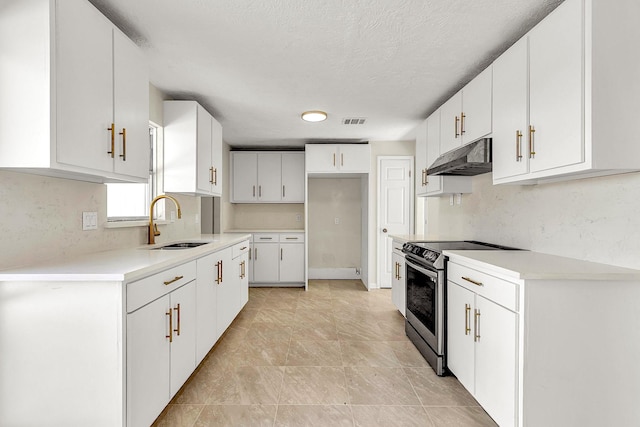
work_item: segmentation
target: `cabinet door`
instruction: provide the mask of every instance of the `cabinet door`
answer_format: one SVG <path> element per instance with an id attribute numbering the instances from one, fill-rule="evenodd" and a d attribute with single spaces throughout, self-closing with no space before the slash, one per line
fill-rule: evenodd
<path id="1" fill-rule="evenodd" d="M 102 171 L 112 172 L 115 153 L 108 153 L 111 149 L 111 131 L 108 130 L 113 122 L 113 64 L 112 47 L 113 25 L 88 2 L 80 0 L 55 2 L 56 12 L 56 44 L 55 48 L 56 80 L 56 122 L 57 162 Z M 114 129 L 114 139 L 118 132 Z"/>
<path id="2" fill-rule="evenodd" d="M 461 146 L 462 144 L 462 138 L 460 132 L 460 121 L 462 110 L 462 91 L 460 91 L 446 102 L 440 107 L 441 114 L 440 121 L 440 153 L 443 154 Z"/>
<path id="3" fill-rule="evenodd" d="M 261 202 L 280 202 L 282 190 L 282 166 L 280 153 L 258 153 L 257 157 L 258 171 L 258 200 Z"/>
<path id="4" fill-rule="evenodd" d="M 248 278 L 249 270 L 249 251 L 236 259 L 236 265 L 238 277 L 237 280 L 240 291 L 240 304 L 239 311 L 245 306 L 249 299 L 248 288 L 249 276 Z"/>
<path id="5" fill-rule="evenodd" d="M 517 379 L 517 315 L 510 311 L 480 296 L 476 296 L 476 308 L 478 312 L 477 323 L 476 361 L 476 367 L 475 398 L 500 426 L 512 426 L 516 424 Z"/>
<path id="6" fill-rule="evenodd" d="M 197 136 L 196 181 L 197 191 L 204 194 L 210 194 L 212 190 L 212 165 L 211 161 L 212 157 L 212 117 L 203 107 L 197 104 Z"/>
<path id="7" fill-rule="evenodd" d="M 127 315 L 127 420 L 127 426 L 150 426 L 170 400 L 170 345 L 168 337 L 170 325 L 168 313 L 171 308 L 169 295 L 167 295 Z"/>
<path id="8" fill-rule="evenodd" d="M 462 136 L 462 143 L 465 144 L 476 140 L 491 133 L 492 129 L 492 67 L 490 66 L 477 76 L 463 88 L 462 95 L 463 117 L 461 117 L 460 132 Z"/>
<path id="9" fill-rule="evenodd" d="M 217 327 L 217 287 L 216 280 L 218 271 L 216 266 L 217 260 L 217 254 L 212 254 L 197 260 L 197 277 L 196 282 L 197 312 L 196 329 L 197 333 L 196 340 L 196 364 L 200 363 L 208 353 L 214 345 L 219 337 Z"/>
<path id="10" fill-rule="evenodd" d="M 304 282 L 304 244 L 294 243 L 288 244 L 280 244 L 280 257 L 279 274 L 280 282 Z"/>
<path id="11" fill-rule="evenodd" d="M 533 140 L 533 149 L 535 153 L 530 160 L 530 171 L 535 172 L 583 162 L 584 156 L 582 111 L 583 67 L 583 50 L 582 46 L 583 34 L 583 14 L 581 1 L 569 1 L 562 4 L 529 33 L 530 55 L 530 125 L 534 127 Z"/>
<path id="12" fill-rule="evenodd" d="M 171 346 L 171 363 L 170 378 L 171 398 L 176 394 L 195 369 L 196 363 L 196 281 L 191 282 L 176 290 L 170 294 L 171 304 L 171 308 L 173 311 L 173 342 Z"/>
<path id="13" fill-rule="evenodd" d="M 447 287 L 447 367 L 458 379 L 463 386 L 472 394 L 474 394 L 474 299 L 474 293 L 448 280 Z"/>
<path id="14" fill-rule="evenodd" d="M 404 256 L 392 253 L 392 301 L 401 313 L 406 317 L 406 295 L 405 260 Z"/>
<path id="15" fill-rule="evenodd" d="M 217 279 L 217 321 L 218 337 L 222 336 L 239 311 L 240 303 L 240 293 L 238 289 L 236 278 L 236 269 L 232 259 L 232 252 L 230 248 L 216 253 L 217 262 L 221 263 L 221 270 L 220 275 Z"/>
<path id="16" fill-rule="evenodd" d="M 248 254 L 248 275 L 247 273 L 249 283 L 253 283 L 254 281 L 254 246 L 252 242 L 250 245 L 250 250 Z"/>
<path id="17" fill-rule="evenodd" d="M 416 165 L 415 180 L 416 196 L 422 196 L 426 195 L 426 170 L 429 166 L 428 161 L 427 133 L 428 119 L 419 124 L 416 130 L 416 151 L 415 163 Z"/>
<path id="18" fill-rule="evenodd" d="M 211 185 L 211 191 L 212 195 L 222 197 L 223 168 L 222 155 L 223 151 L 222 146 L 223 145 L 222 126 L 213 116 L 211 120 L 212 128 L 212 149 L 211 162 L 213 169 L 213 181 Z"/>
<path id="19" fill-rule="evenodd" d="M 441 125 L 440 121 L 441 117 L 441 112 L 438 110 L 427 119 L 427 138 L 426 136 L 427 149 L 426 154 L 427 168 L 440 156 L 440 129 Z M 425 176 L 426 188 L 426 194 L 441 194 L 443 187 L 443 176 Z M 447 177 L 450 178 L 459 178 L 457 177 Z"/>
<path id="20" fill-rule="evenodd" d="M 254 276 L 253 278 L 255 283 L 274 283 L 279 281 L 279 266 L 280 262 L 279 243 L 254 243 L 253 272 Z"/>
<path id="21" fill-rule="evenodd" d="M 337 170 L 337 145 L 319 144 L 309 144 L 305 146 L 305 165 L 307 172 L 333 172 Z"/>
<path id="22" fill-rule="evenodd" d="M 527 38 L 523 37 L 493 63 L 493 131 L 492 138 L 493 176 L 494 180 L 521 175 L 528 172 L 529 154 L 527 142 L 528 134 L 528 119 L 527 115 L 528 95 L 528 49 Z"/>
<path id="23" fill-rule="evenodd" d="M 344 144 L 338 146 L 338 157 L 336 160 L 338 167 L 341 172 L 354 173 L 368 173 L 371 167 L 370 162 L 370 148 L 368 144 Z"/>
<path id="24" fill-rule="evenodd" d="M 133 42 L 115 28 L 113 32 L 114 74 L 114 122 L 116 126 L 117 133 L 114 171 L 119 174 L 131 176 L 145 180 L 149 180 L 150 166 L 149 109 L 149 88 L 148 69 L 144 55 Z"/>
<path id="25" fill-rule="evenodd" d="M 300 152 L 294 153 L 282 153 L 282 201 L 290 203 L 304 203 L 305 197 L 304 191 L 305 187 L 305 174 L 304 153 Z"/>
<path id="26" fill-rule="evenodd" d="M 232 202 L 254 202 L 258 200 L 257 195 L 258 163 L 257 165 L 257 153 L 245 152 L 234 152 L 231 154 L 233 166 L 233 183 Z"/>

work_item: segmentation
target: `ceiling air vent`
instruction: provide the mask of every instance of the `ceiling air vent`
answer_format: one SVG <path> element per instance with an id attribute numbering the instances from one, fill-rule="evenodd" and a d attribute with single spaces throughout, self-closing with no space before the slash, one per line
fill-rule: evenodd
<path id="1" fill-rule="evenodd" d="M 360 125 L 365 124 L 366 120 L 366 118 L 344 118 L 342 122 L 345 125 Z"/>

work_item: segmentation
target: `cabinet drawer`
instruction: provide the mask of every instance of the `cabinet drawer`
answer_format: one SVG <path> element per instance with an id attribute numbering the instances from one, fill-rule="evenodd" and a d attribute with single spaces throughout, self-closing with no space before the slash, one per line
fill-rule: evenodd
<path id="1" fill-rule="evenodd" d="M 499 304 L 511 310 L 518 311 L 517 299 L 518 293 L 518 285 L 495 277 L 477 270 L 451 262 L 448 265 L 447 279 L 473 292 Z"/>
<path id="2" fill-rule="evenodd" d="M 232 247 L 232 258 L 236 258 L 242 255 L 243 254 L 248 253 L 250 249 L 250 244 L 248 239 L 244 241 L 237 244 Z"/>
<path id="3" fill-rule="evenodd" d="M 127 284 L 127 312 L 130 313 L 150 302 L 174 290 L 196 278 L 196 261 L 191 261 L 140 280 L 133 282 Z"/>
<path id="4" fill-rule="evenodd" d="M 279 233 L 254 233 L 253 238 L 253 242 L 256 243 L 261 243 L 278 242 L 279 240 Z"/>
<path id="5" fill-rule="evenodd" d="M 283 233 L 279 235 L 279 241 L 282 243 L 289 243 L 304 242 L 304 233 Z"/>
<path id="6" fill-rule="evenodd" d="M 392 250 L 401 252 L 403 247 L 403 243 L 401 241 L 393 240 L 392 243 Z"/>

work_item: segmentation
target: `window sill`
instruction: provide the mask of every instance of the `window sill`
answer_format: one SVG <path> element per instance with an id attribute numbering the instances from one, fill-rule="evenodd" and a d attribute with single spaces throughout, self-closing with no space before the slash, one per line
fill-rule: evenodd
<path id="1" fill-rule="evenodd" d="M 111 229 L 125 228 L 138 227 L 148 227 L 150 221 L 146 220 L 137 220 L 133 221 L 113 221 L 109 222 L 109 221 L 105 224 L 104 228 Z M 166 220 L 155 220 L 154 223 L 160 225 L 164 225 L 172 223 L 172 221 Z"/>

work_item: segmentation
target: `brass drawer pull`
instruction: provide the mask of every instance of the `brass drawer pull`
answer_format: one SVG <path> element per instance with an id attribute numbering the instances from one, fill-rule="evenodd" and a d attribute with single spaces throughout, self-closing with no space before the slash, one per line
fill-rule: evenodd
<path id="1" fill-rule="evenodd" d="M 467 277 L 461 277 L 462 279 L 471 283 L 478 286 L 483 286 L 483 283 L 481 282 L 476 281 Z"/>
<path id="2" fill-rule="evenodd" d="M 463 111 L 461 114 L 460 125 L 460 133 L 461 135 L 465 133 L 464 125 L 464 121 L 466 117 L 466 116 Z"/>
<path id="3" fill-rule="evenodd" d="M 521 153 L 522 147 L 521 148 L 522 143 L 522 136 L 523 136 L 521 131 L 517 130 L 516 133 L 516 162 L 520 162 L 522 158 L 522 151 Z"/>
<path id="4" fill-rule="evenodd" d="M 184 276 L 177 276 L 173 279 L 168 281 L 163 281 L 164 285 L 169 285 L 179 280 L 184 278 Z"/>
<path id="5" fill-rule="evenodd" d="M 113 123 L 111 123 L 111 127 L 107 128 L 107 130 L 109 130 L 111 134 L 110 143 L 111 141 L 111 150 L 107 152 L 107 153 L 111 155 L 111 158 L 114 158 L 114 154 L 115 148 L 114 150 L 115 144 L 115 124 Z"/>
<path id="6" fill-rule="evenodd" d="M 535 158 L 535 153 L 536 155 L 535 148 L 535 141 L 534 136 L 535 138 L 535 131 L 536 133 L 534 126 L 530 125 L 529 128 L 529 157 L 531 158 Z"/>
<path id="7" fill-rule="evenodd" d="M 460 135 L 458 131 L 458 125 L 460 121 L 460 119 L 456 114 L 454 122 L 455 128 L 455 138 L 457 139 Z"/>
<path id="8" fill-rule="evenodd" d="M 469 304 L 465 304 L 465 335 L 469 335 L 470 331 L 471 331 L 470 324 L 470 313 L 471 307 Z"/>
<path id="9" fill-rule="evenodd" d="M 475 331 L 474 336 L 474 342 L 479 342 L 480 340 L 480 318 L 481 314 L 479 309 L 475 309 L 474 312 L 475 321 L 474 322 Z"/>

